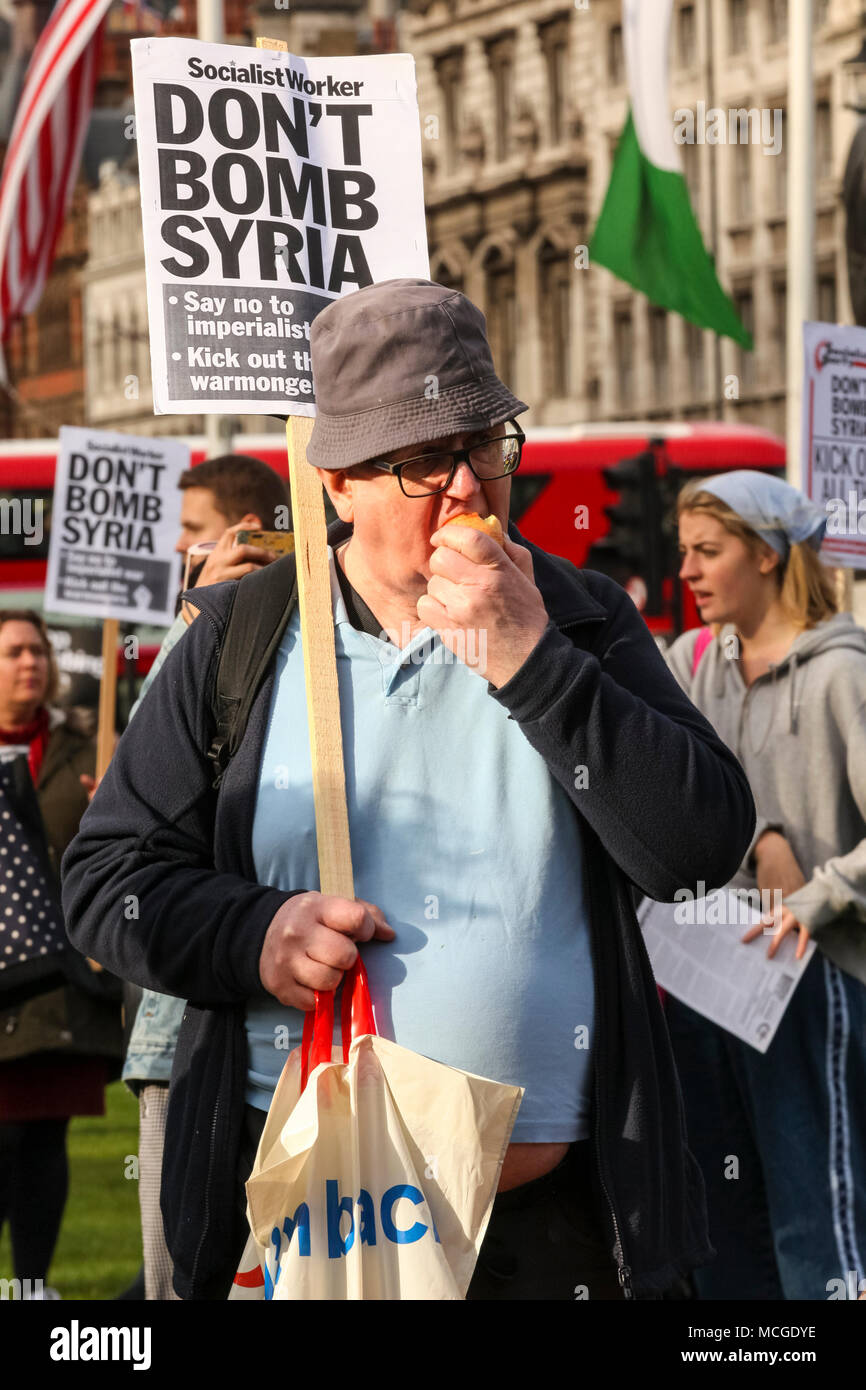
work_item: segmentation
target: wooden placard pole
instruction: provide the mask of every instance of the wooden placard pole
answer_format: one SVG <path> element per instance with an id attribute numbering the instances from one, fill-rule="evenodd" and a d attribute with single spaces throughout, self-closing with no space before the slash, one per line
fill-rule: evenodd
<path id="1" fill-rule="evenodd" d="M 118 619 L 106 617 L 103 621 L 102 640 L 102 671 L 100 685 L 97 742 L 96 776 L 97 782 L 104 776 L 114 752 L 117 670 Z"/>
<path id="2" fill-rule="evenodd" d="M 346 795 L 330 576 L 322 483 L 306 459 L 306 447 L 312 431 L 312 420 L 296 416 L 287 421 L 287 438 L 300 619 L 310 745 L 320 885 L 320 891 L 353 899 L 354 894 Z"/>
<path id="3" fill-rule="evenodd" d="M 322 483 L 305 457 L 313 423 L 308 417 L 289 417 L 286 430 L 298 587 L 298 594 L 312 770 L 316 833 L 321 892 L 354 899 L 335 648 L 333 615 Z M 287 42 L 258 38 L 256 48 L 288 51 Z"/>
<path id="4" fill-rule="evenodd" d="M 106 617 L 103 621 L 102 640 L 102 668 L 100 684 L 98 718 L 96 765 L 96 782 L 100 781 L 106 772 L 114 752 L 117 672 L 118 619 Z M 96 974 L 102 971 L 103 966 L 88 956 L 87 963 Z"/>

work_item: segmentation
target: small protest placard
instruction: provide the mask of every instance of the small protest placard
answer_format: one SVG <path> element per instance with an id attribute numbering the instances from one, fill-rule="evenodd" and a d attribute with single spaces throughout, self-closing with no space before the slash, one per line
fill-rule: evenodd
<path id="1" fill-rule="evenodd" d="M 178 440 L 129 436 L 74 427 L 61 428 L 45 594 L 45 611 L 168 626 L 172 623 L 180 575 L 180 556 L 173 552 L 180 526 L 181 495 L 177 485 L 180 474 L 189 466 L 190 448 Z"/>
<path id="2" fill-rule="evenodd" d="M 315 408 L 309 348 L 310 325 L 318 312 L 334 299 L 383 279 L 429 275 L 414 61 L 409 55 L 304 59 L 285 52 L 165 38 L 133 40 L 132 46 L 155 413 L 235 412 L 314 416 Z"/>
<path id="3" fill-rule="evenodd" d="M 804 323 L 803 460 L 804 491 L 827 513 L 828 521 L 821 556 L 828 563 L 841 567 L 866 568 L 866 328 L 818 322 Z"/>

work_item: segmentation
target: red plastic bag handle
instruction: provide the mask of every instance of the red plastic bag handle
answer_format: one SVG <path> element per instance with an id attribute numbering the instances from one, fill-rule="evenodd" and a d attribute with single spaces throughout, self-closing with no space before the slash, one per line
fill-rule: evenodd
<path id="1" fill-rule="evenodd" d="M 342 988 L 341 1027 L 344 1062 L 348 1060 L 350 1044 L 356 1037 L 377 1033 L 366 971 L 359 955 L 352 969 L 345 974 Z M 334 992 L 317 992 L 315 994 L 315 1009 L 306 1013 L 301 1048 L 301 1090 L 305 1088 L 309 1073 L 322 1063 L 330 1063 L 332 1054 L 334 1015 Z"/>
<path id="2" fill-rule="evenodd" d="M 341 1006 L 341 1030 L 343 1041 L 344 1061 L 348 1061 L 348 1054 L 351 1041 L 357 1037 L 377 1033 L 366 970 L 359 954 L 352 970 L 348 973 L 350 984 L 348 989 L 344 979 Z"/>

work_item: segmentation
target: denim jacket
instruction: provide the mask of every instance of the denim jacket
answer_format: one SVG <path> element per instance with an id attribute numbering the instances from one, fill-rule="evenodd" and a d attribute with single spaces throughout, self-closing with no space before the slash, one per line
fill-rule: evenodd
<path id="1" fill-rule="evenodd" d="M 122 1073 L 122 1079 L 128 1083 L 135 1081 L 146 1083 L 169 1081 L 176 1044 L 186 1004 L 186 1000 L 146 989 L 143 993 L 133 1028 Z"/>

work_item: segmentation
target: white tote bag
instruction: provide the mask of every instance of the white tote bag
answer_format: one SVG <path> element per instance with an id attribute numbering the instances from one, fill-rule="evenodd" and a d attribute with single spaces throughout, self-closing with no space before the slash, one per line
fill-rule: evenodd
<path id="1" fill-rule="evenodd" d="M 316 1011 L 306 1016 L 303 1046 L 290 1054 L 277 1085 L 246 1191 L 251 1234 L 229 1297 L 233 1299 L 464 1299 L 496 1195 L 502 1163 L 523 1091 L 430 1060 L 377 1036 L 361 958 L 344 979 L 342 1013 L 343 1052 L 332 1048 L 334 995 L 316 995 Z"/>

